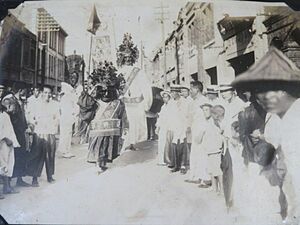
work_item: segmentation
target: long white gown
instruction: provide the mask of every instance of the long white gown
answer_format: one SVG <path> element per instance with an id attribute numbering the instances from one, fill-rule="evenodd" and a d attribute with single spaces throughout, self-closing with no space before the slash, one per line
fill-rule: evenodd
<path id="1" fill-rule="evenodd" d="M 133 80 L 131 84 L 128 83 L 128 79 L 132 72 L 135 67 L 133 66 L 124 66 L 118 71 L 125 76 L 125 80 L 127 81 L 127 85 L 129 85 L 128 89 L 123 97 L 127 114 L 129 125 L 129 131 L 127 136 L 125 139 L 124 148 L 130 144 L 135 144 L 142 141 L 146 140 L 147 136 L 146 113 L 144 112 L 149 111 L 153 99 L 152 94 L 151 83 L 145 72 L 143 70 L 139 70 L 139 71 Z M 127 103 L 124 99 L 136 99 L 141 97 L 143 100 L 137 103 Z"/>
<path id="2" fill-rule="evenodd" d="M 77 97 L 73 91 L 72 87 L 70 86 L 63 87 L 65 87 L 64 94 L 61 98 L 60 103 L 60 136 L 58 148 L 58 151 L 64 155 L 64 156 L 69 157 L 74 156 L 71 152 L 72 131 L 72 127 L 73 125 L 76 121 L 76 116 L 79 112 L 77 104 Z"/>
<path id="3" fill-rule="evenodd" d="M 5 112 L 0 112 L 0 175 L 4 176 L 11 177 L 13 173 L 14 163 L 14 148 L 20 147 L 19 143 L 18 142 L 12 125 L 10 119 L 9 115 Z M 6 138 L 13 142 L 13 146 L 8 146 L 4 140 L 2 138 Z"/>
<path id="4" fill-rule="evenodd" d="M 158 137 L 159 135 L 158 144 L 158 164 L 164 164 L 165 162 L 164 158 L 165 153 L 165 149 L 167 141 L 167 133 L 170 128 L 170 122 L 171 124 L 170 117 L 171 113 L 172 113 L 170 109 L 170 103 L 163 105 L 159 114 L 159 116 L 156 124 L 159 129 L 159 132 Z"/>

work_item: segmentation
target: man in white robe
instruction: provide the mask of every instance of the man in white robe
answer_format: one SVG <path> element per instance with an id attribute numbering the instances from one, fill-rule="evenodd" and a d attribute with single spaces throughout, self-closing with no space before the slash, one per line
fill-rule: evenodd
<path id="1" fill-rule="evenodd" d="M 58 151 L 61 153 L 63 158 L 71 158 L 76 156 L 71 152 L 72 131 L 72 127 L 75 122 L 76 121 L 78 112 L 79 112 L 76 99 L 77 98 L 71 85 L 68 84 L 64 82 L 61 83 L 62 88 L 61 92 L 62 96 L 61 97 L 59 106 L 60 110 L 60 138 L 58 147 Z"/>
<path id="2" fill-rule="evenodd" d="M 126 86 L 124 92 L 125 93 L 122 99 L 125 104 L 127 114 L 129 123 L 129 129 L 127 137 L 125 139 L 125 143 L 126 149 L 132 150 L 136 150 L 135 144 L 136 144 L 147 139 L 146 111 L 148 111 L 151 107 L 153 98 L 152 93 L 151 84 L 145 72 L 137 67 L 125 65 L 118 71 L 123 74 L 126 81 Z"/>
<path id="3" fill-rule="evenodd" d="M 163 97 L 164 104 L 161 108 L 161 110 L 158 115 L 159 115 L 157 122 L 158 143 L 158 165 L 165 165 L 170 162 L 168 162 L 165 156 L 169 151 L 170 145 L 172 143 L 168 143 L 168 139 L 167 136 L 169 131 L 170 133 L 170 127 L 172 122 L 174 122 L 170 119 L 170 115 L 172 114 L 169 102 L 170 102 L 171 97 L 171 93 L 168 91 L 164 91 L 161 93 L 162 99 Z"/>

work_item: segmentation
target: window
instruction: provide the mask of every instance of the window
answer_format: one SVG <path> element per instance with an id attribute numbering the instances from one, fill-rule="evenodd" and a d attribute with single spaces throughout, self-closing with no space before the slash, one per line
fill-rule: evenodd
<path id="1" fill-rule="evenodd" d="M 30 45 L 30 67 L 31 69 L 35 69 L 35 63 L 36 47 L 36 42 L 35 40 L 31 40 Z"/>
<path id="2" fill-rule="evenodd" d="M 24 38 L 23 43 L 23 52 L 24 52 L 23 54 L 24 66 L 29 67 L 30 63 L 30 40 L 28 38 Z"/>
<path id="3" fill-rule="evenodd" d="M 57 40 L 56 41 L 57 36 L 56 38 L 57 33 L 55 31 L 51 31 L 53 32 L 50 32 L 50 45 L 49 45 L 51 49 L 56 50 L 56 46 Z"/>

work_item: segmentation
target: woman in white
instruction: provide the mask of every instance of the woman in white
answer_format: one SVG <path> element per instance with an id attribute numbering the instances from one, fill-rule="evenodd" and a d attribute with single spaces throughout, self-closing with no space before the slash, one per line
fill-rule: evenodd
<path id="1" fill-rule="evenodd" d="M 169 129 L 169 121 L 170 113 L 172 113 L 169 109 L 169 102 L 171 98 L 171 93 L 168 91 L 162 91 L 161 95 L 163 99 L 164 103 L 159 114 L 159 117 L 157 121 L 157 131 L 159 136 L 158 143 L 158 165 L 166 165 L 167 161 L 166 163 L 165 156 L 166 148 L 170 148 L 171 143 L 167 143 L 167 133 Z"/>

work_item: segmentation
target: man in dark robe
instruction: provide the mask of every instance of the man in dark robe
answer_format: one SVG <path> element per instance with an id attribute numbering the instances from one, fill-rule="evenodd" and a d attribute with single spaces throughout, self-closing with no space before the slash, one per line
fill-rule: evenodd
<path id="1" fill-rule="evenodd" d="M 91 123 L 91 128 L 89 141 L 89 145 L 88 162 L 97 163 L 99 168 L 99 174 L 107 169 L 106 164 L 108 162 L 112 162 L 119 155 L 122 145 L 121 147 L 120 139 L 124 129 L 129 128 L 125 109 L 125 105 L 119 98 L 118 100 L 117 91 L 115 87 L 108 87 L 105 94 L 100 97 L 102 98 L 98 100 L 98 110 L 95 117 Z"/>
<path id="2" fill-rule="evenodd" d="M 90 92 L 90 94 L 87 90 L 82 92 L 80 96 L 77 104 L 78 104 L 80 108 L 79 115 L 79 120 L 78 131 L 75 135 L 81 136 L 80 137 L 80 143 L 82 144 L 87 142 L 88 138 L 88 134 L 90 122 L 94 119 L 98 106 L 96 101 L 93 96 L 94 93 Z"/>

